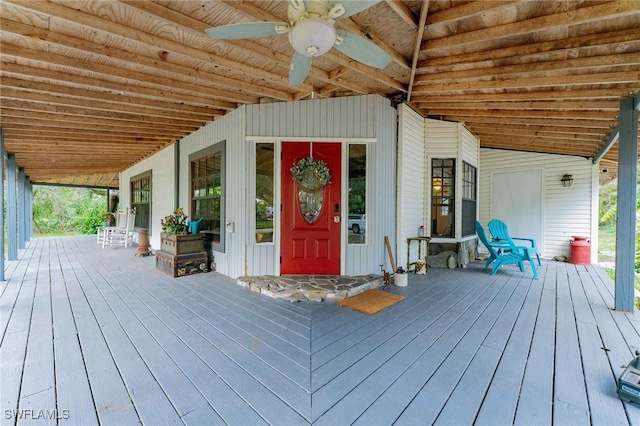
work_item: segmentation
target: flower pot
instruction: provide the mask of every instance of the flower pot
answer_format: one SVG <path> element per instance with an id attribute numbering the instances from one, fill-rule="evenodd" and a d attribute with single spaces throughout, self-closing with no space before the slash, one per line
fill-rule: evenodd
<path id="1" fill-rule="evenodd" d="M 203 240 L 201 235 L 197 234 L 169 234 L 161 233 L 161 250 L 174 255 L 178 255 L 190 253 L 194 253 L 203 251 Z"/>

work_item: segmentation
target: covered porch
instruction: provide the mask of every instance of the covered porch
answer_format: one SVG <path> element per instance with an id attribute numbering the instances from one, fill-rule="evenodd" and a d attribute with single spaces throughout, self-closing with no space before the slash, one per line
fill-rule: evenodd
<path id="1" fill-rule="evenodd" d="M 5 282 L 0 283 L 0 357 L 2 364 L 2 424 L 37 422 L 116 425 L 135 424 L 446 424 L 640 424 L 640 405 L 623 402 L 616 397 L 616 379 L 640 345 L 640 314 L 614 311 L 614 283 L 599 266 L 580 266 L 550 261 L 542 262 L 537 280 L 511 266 L 493 276 L 483 272 L 480 261 L 465 269 L 430 269 L 426 276 L 410 275 L 408 288 L 393 287 L 405 300 L 371 317 L 328 302 L 289 303 L 268 298 L 236 285 L 233 279 L 212 272 L 173 279 L 155 271 L 155 257 L 135 258 L 135 249 L 101 250 L 92 236 L 31 239 L 15 261 L 6 262 Z"/>

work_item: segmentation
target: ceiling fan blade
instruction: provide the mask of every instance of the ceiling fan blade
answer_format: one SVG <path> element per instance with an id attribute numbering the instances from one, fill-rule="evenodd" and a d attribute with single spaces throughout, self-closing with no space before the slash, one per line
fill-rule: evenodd
<path id="1" fill-rule="evenodd" d="M 296 52 L 293 56 L 289 73 L 289 81 L 291 86 L 296 86 L 302 84 L 306 78 L 310 70 L 312 62 L 312 57 L 302 55 Z"/>
<path id="2" fill-rule="evenodd" d="M 334 47 L 341 52 L 355 60 L 364 64 L 380 69 L 384 69 L 392 60 L 391 56 L 370 40 L 352 33 L 343 31 L 338 31 L 338 36 L 337 40 L 342 39 L 340 44 L 336 43 Z"/>
<path id="3" fill-rule="evenodd" d="M 345 13 L 335 18 L 340 19 L 348 17 L 356 14 L 375 5 L 382 0 L 340 0 L 338 1 L 334 1 L 329 4 L 329 10 L 336 4 L 342 4 L 345 11 Z"/>
<path id="4" fill-rule="evenodd" d="M 276 35 L 281 33 L 277 29 L 277 27 L 288 27 L 288 23 L 278 22 L 252 22 L 248 23 L 243 23 L 233 24 L 210 28 L 204 31 L 212 38 L 222 40 L 256 38 L 267 37 Z"/>

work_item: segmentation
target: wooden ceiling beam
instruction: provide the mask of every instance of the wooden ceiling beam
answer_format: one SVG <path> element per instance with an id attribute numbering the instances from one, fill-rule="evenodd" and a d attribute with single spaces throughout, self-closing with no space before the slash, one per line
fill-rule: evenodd
<path id="1" fill-rule="evenodd" d="M 74 134 L 81 133 L 85 135 L 98 134 L 106 134 L 124 136 L 134 136 L 157 137 L 163 138 L 172 137 L 177 139 L 187 135 L 189 132 L 169 132 L 160 130 L 144 129 L 138 129 L 126 127 L 122 127 L 118 128 L 114 126 L 86 125 L 82 126 L 79 122 L 75 124 L 67 122 L 57 124 L 53 122 L 39 122 L 13 119 L 7 122 L 3 121 L 1 123 L 2 128 L 7 132 L 12 130 L 24 132 L 29 131 L 47 132 L 53 134 L 66 134 L 70 133 Z"/>
<path id="2" fill-rule="evenodd" d="M 418 30 L 416 36 L 414 49 L 412 59 L 412 63 L 408 88 L 407 98 L 407 102 L 411 102 L 412 91 L 414 83 L 416 73 L 416 69 L 419 57 L 420 51 L 420 45 L 421 45 L 424 32 L 424 28 L 427 17 L 429 6 L 429 0 L 423 0 L 421 4 L 421 8 L 419 20 L 418 25 Z"/>
<path id="3" fill-rule="evenodd" d="M 538 77 L 521 79 L 516 76 L 508 79 L 483 81 L 478 79 L 477 81 L 469 81 L 461 83 L 439 83 L 421 82 L 417 80 L 422 76 L 416 77 L 416 86 L 413 90 L 417 93 L 421 93 L 428 94 L 441 92 L 452 93 L 457 91 L 489 89 L 493 90 L 514 88 L 519 89 L 526 88 L 539 90 L 543 88 L 561 88 L 573 85 L 589 85 L 618 83 L 622 84 L 627 83 L 638 83 L 640 80 L 640 66 L 638 67 L 629 67 L 633 70 L 625 71 L 611 72 L 556 76 L 552 78 L 546 77 Z"/>
<path id="4" fill-rule="evenodd" d="M 172 55 L 186 55 L 190 58 L 205 61 L 213 68 L 222 67 L 235 72 L 240 72 L 252 78 L 258 77 L 270 82 L 282 81 L 282 85 L 288 83 L 286 77 L 265 71 L 265 70 L 230 60 L 224 57 L 200 50 L 191 46 L 144 32 L 129 26 L 125 26 L 117 22 L 110 21 L 74 8 L 71 3 L 67 6 L 49 2 L 36 2 L 20 0 L 7 0 L 3 3 L 9 2 L 24 8 L 51 15 L 59 19 L 77 22 L 81 22 L 85 25 L 104 32 L 120 36 L 134 43 L 146 45 L 160 49 L 160 57 L 168 59 Z M 278 93 L 270 88 L 272 84 L 266 85 L 257 84 L 260 80 L 256 79 L 256 84 L 246 84 L 239 81 L 228 80 L 223 83 L 227 89 L 236 90 L 239 86 L 250 92 L 257 91 L 258 86 L 266 93 Z M 291 100 L 291 95 L 279 94 L 273 98 L 283 100 Z M 224 76 L 216 74 L 216 81 L 227 80 Z M 203 33 L 202 38 L 207 36 Z M 168 64 L 166 59 L 163 63 Z"/>
<path id="5" fill-rule="evenodd" d="M 40 52 L 48 52 L 47 58 L 56 58 L 59 64 L 81 69 L 90 69 L 108 75 L 114 75 L 171 87 L 175 86 L 180 87 L 183 83 L 187 88 L 190 81 L 196 79 L 202 83 L 190 83 L 197 86 L 205 88 L 211 84 L 220 88 L 258 96 L 262 94 L 271 96 L 275 99 L 284 100 L 291 100 L 291 94 L 271 87 L 261 86 L 255 76 L 252 84 L 239 81 L 213 73 L 204 68 L 196 69 L 183 65 L 144 56 L 139 54 L 127 52 L 113 47 L 106 48 L 99 44 L 54 33 L 50 33 L 45 43 L 33 35 L 26 35 L 19 33 L 23 26 L 16 23 L 12 25 L 3 25 L 10 28 L 16 36 L 31 37 L 34 47 L 37 43 Z M 72 56 L 73 50 L 87 53 L 89 59 L 77 60 L 77 54 Z M 15 42 L 5 36 L 3 40 L 4 46 Z M 19 56 L 14 49 L 7 54 Z M 104 69 L 111 69 L 111 74 L 107 73 Z M 63 48 L 54 49 L 57 45 Z"/>
<path id="6" fill-rule="evenodd" d="M 496 1 L 486 0 L 481 1 L 476 1 L 445 9 L 434 13 L 430 15 L 427 21 L 428 26 L 452 23 L 464 19 L 480 18 L 490 10 L 501 9 L 506 9 L 514 6 L 520 0 L 500 0 Z"/>
<path id="7" fill-rule="evenodd" d="M 565 90 L 551 90 L 529 91 L 516 92 L 512 91 L 508 92 L 503 91 L 491 93 L 478 93 L 462 95 L 431 95 L 427 96 L 413 97 L 412 101 L 416 103 L 426 102 L 435 103 L 446 103 L 465 102 L 469 103 L 493 101 L 522 101 L 527 100 L 534 101 L 557 100 L 575 100 L 587 98 L 592 99 L 614 100 L 621 97 L 615 93 L 621 92 L 635 88 L 638 84 L 627 83 L 600 89 L 586 89 L 581 86 L 572 87 Z"/>
<path id="8" fill-rule="evenodd" d="M 617 114 L 613 113 L 605 114 L 598 111 L 566 111 L 556 110 L 552 111 L 520 110 L 496 110 L 456 109 L 442 110 L 442 113 L 435 112 L 429 113 L 425 110 L 420 108 L 423 115 L 440 116 L 477 117 L 479 116 L 501 118 L 516 118 L 520 119 L 527 118 L 563 118 L 568 119 L 570 118 L 582 120 L 588 119 L 595 120 L 600 120 L 606 122 L 611 122 Z"/>
<path id="9" fill-rule="evenodd" d="M 614 113 L 619 110 L 619 100 L 586 99 L 577 101 L 571 100 L 531 101 L 508 101 L 480 102 L 440 103 L 421 102 L 420 107 L 425 108 L 430 112 L 433 110 L 441 111 L 449 109 L 469 109 L 473 108 L 479 110 L 487 109 L 488 110 L 583 110 L 610 111 Z"/>
<path id="10" fill-rule="evenodd" d="M 417 31 L 419 24 L 419 20 L 415 17 L 413 13 L 409 8 L 404 1 L 400 0 L 385 0 L 387 5 L 403 20 L 413 29 Z"/>
<path id="11" fill-rule="evenodd" d="M 600 132 L 607 131 L 610 127 L 612 120 L 587 120 L 555 118 L 527 118 L 519 117 L 515 118 L 511 117 L 495 117 L 488 114 L 485 116 L 463 117 L 455 115 L 444 115 L 443 120 L 450 121 L 463 122 L 469 126 L 473 126 L 477 124 L 492 124 L 502 126 L 509 126 L 515 124 L 520 124 L 528 126 L 538 126 L 542 128 L 546 126 L 555 127 L 559 129 L 565 128 L 576 129 L 589 129 Z"/>
<path id="12" fill-rule="evenodd" d="M 2 76 L 0 79 L 0 85 L 5 89 L 15 90 L 32 93 L 46 93 L 51 94 L 52 98 L 61 99 L 74 99 L 81 102 L 93 102 L 97 105 L 101 104 L 119 106 L 119 105 L 162 110 L 174 110 L 178 109 L 182 112 L 191 113 L 195 116 L 210 117 L 223 116 L 226 112 L 225 110 L 195 106 L 184 104 L 126 97 L 118 95 L 91 90 L 87 90 L 77 87 L 76 88 L 54 84 L 17 79 Z"/>
<path id="13" fill-rule="evenodd" d="M 107 130 L 130 128 L 134 131 L 139 128 L 141 131 L 166 132 L 176 131 L 182 134 L 188 134 L 198 129 L 201 125 L 186 125 L 170 121 L 168 123 L 153 119 L 137 122 L 130 122 L 118 118 L 112 119 L 109 117 L 89 117 L 77 114 L 65 114 L 53 112 L 48 112 L 8 108 L 3 104 L 0 110 L 0 123 L 6 125 L 8 121 L 19 123 L 30 123 L 52 127 L 89 128 L 98 128 L 102 126 Z"/>
<path id="14" fill-rule="evenodd" d="M 596 145 L 601 141 L 601 137 L 598 135 L 587 135 L 575 133 L 571 134 L 567 133 L 548 132 L 533 130 L 513 129 L 506 127 L 502 128 L 482 127 L 473 127 L 473 133 L 480 138 L 490 136 L 505 136 L 513 138 L 515 135 L 518 139 L 523 138 L 537 138 L 542 140 L 546 139 L 550 140 L 559 141 L 583 142 Z"/>
<path id="15" fill-rule="evenodd" d="M 25 65 L 12 62 L 2 61 L 2 74 L 31 81 L 50 81 L 55 84 L 63 84 L 75 87 L 85 87 L 89 90 L 102 90 L 106 92 L 126 96 L 134 96 L 152 100 L 160 100 L 180 102 L 184 102 L 194 105 L 207 106 L 230 110 L 236 109 L 239 103 L 256 103 L 260 99 L 255 96 L 241 95 L 236 93 L 220 91 L 209 87 L 206 91 L 195 92 L 180 88 L 149 84 L 145 82 L 121 79 L 120 77 L 115 77 L 111 80 L 107 78 L 96 78 L 95 74 L 87 75 L 85 70 L 73 69 L 74 73 L 60 71 L 48 68 L 46 63 Z M 229 102 L 224 99 L 239 98 L 238 102 Z M 46 67 L 38 67 L 34 65 L 43 65 Z"/>
<path id="16" fill-rule="evenodd" d="M 497 66 L 452 71 L 420 74 L 416 80 L 422 83 L 429 82 L 437 82 L 441 83 L 493 78 L 502 78 L 513 76 L 524 79 L 532 77 L 540 77 L 541 72 L 551 78 L 555 73 L 567 71 L 588 71 L 592 73 L 605 72 L 614 66 L 637 65 L 640 61 L 640 42 L 628 45 L 628 53 L 587 57 L 572 59 L 549 60 L 542 62 L 523 63 L 515 65 Z"/>
<path id="17" fill-rule="evenodd" d="M 113 120 L 118 119 L 129 122 L 129 124 L 141 121 L 150 121 L 167 122 L 168 120 L 185 125 L 200 127 L 206 123 L 205 121 L 171 118 L 164 119 L 160 116 L 141 114 L 135 111 L 130 113 L 113 110 L 104 110 L 70 106 L 64 105 L 54 105 L 41 102 L 34 102 L 22 100 L 5 99 L 2 103 L 2 108 L 25 110 L 37 112 L 44 112 L 93 117 L 109 119 Z"/>
<path id="18" fill-rule="evenodd" d="M 565 29 L 570 26 L 602 19 L 610 19 L 616 17 L 636 14 L 640 9 L 639 2 L 621 0 L 619 1 L 583 7 L 575 10 L 566 10 L 559 13 L 541 16 L 525 20 L 480 29 L 457 34 L 452 34 L 436 39 L 426 40 L 421 47 L 422 51 L 465 47 L 468 52 L 477 51 L 486 49 L 486 42 L 491 41 L 495 43 L 504 38 L 512 38 L 517 35 L 525 35 L 529 36 L 534 33 L 543 31 L 550 35 L 550 30 L 557 28 Z M 558 32 L 557 38 L 566 38 L 567 33 L 566 32 Z M 450 13 L 454 13 L 457 8 L 453 8 Z"/>
<path id="19" fill-rule="evenodd" d="M 596 51 L 604 47 L 608 50 L 617 48 L 622 53 L 625 49 L 626 43 L 640 40 L 640 35 L 636 28 L 578 36 L 564 39 L 502 47 L 498 47 L 493 49 L 438 57 L 431 51 L 422 53 L 428 57 L 418 63 L 418 69 L 423 70 L 435 69 L 444 70 L 457 66 L 461 66 L 477 68 L 481 67 L 486 63 L 510 63 L 527 59 L 533 60 L 537 58 L 557 58 L 561 56 L 568 58 L 576 58 L 590 55 L 592 51 Z"/>
<path id="20" fill-rule="evenodd" d="M 115 103 L 79 98 L 75 98 L 44 92 L 37 92 L 5 87 L 2 91 L 2 95 L 4 99 L 12 99 L 37 103 L 42 103 L 54 106 L 57 105 L 66 106 L 74 108 L 84 108 L 87 110 L 116 111 L 122 113 L 128 112 L 161 118 L 166 118 L 178 120 L 185 120 L 195 122 L 204 122 L 211 121 L 217 116 L 225 115 L 223 110 L 217 110 L 217 114 L 199 114 L 191 112 L 182 112 L 182 110 L 167 108 L 163 109 L 144 106 L 121 103 Z"/>
<path id="21" fill-rule="evenodd" d="M 464 122 L 468 127 L 474 129 L 474 131 L 480 131 L 507 130 L 510 132 L 520 131 L 529 132 L 538 132 L 564 134 L 589 135 L 594 136 L 601 139 L 602 135 L 608 128 L 608 126 L 602 128 L 582 127 L 578 127 L 542 125 L 534 125 L 527 123 L 520 123 L 513 121 L 507 125 L 503 123 L 475 122 Z"/>
<path id="22" fill-rule="evenodd" d="M 375 34 L 375 32 L 369 29 L 365 30 L 351 18 L 337 20 L 337 26 L 345 29 L 362 37 L 369 39 L 384 51 L 392 58 L 392 62 L 398 65 L 405 70 L 409 70 L 411 67 L 409 60 L 396 50 L 385 42 L 382 38 Z"/>
<path id="23" fill-rule="evenodd" d="M 534 145 L 530 142 L 513 144 L 508 144 L 490 141 L 484 144 L 481 143 L 481 148 L 494 149 L 499 149 L 511 151 L 536 153 L 545 154 L 567 155 L 590 158 L 592 152 L 587 148 L 576 149 L 564 148 L 559 148 L 553 144 L 541 146 Z"/>

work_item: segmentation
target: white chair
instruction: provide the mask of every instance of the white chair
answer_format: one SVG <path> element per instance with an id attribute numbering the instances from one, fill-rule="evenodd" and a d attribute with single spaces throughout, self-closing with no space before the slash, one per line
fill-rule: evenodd
<path id="1" fill-rule="evenodd" d="M 97 240 L 96 242 L 104 248 L 105 244 L 105 237 L 108 230 L 118 226 L 119 223 L 125 224 L 127 212 L 122 210 L 118 210 L 118 212 L 114 215 L 115 223 L 113 226 L 100 226 L 96 228 L 96 234 Z"/>
<path id="2" fill-rule="evenodd" d="M 103 247 L 107 246 L 112 247 L 128 247 L 132 244 L 133 232 L 135 224 L 135 214 L 136 216 L 135 208 L 133 208 L 121 213 L 119 212 L 117 216 L 117 226 L 105 229 Z"/>

